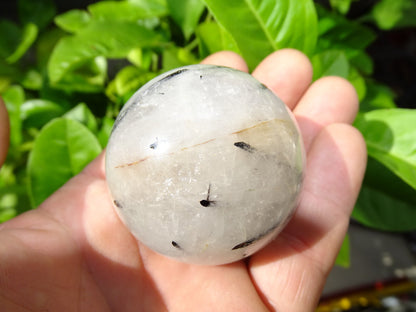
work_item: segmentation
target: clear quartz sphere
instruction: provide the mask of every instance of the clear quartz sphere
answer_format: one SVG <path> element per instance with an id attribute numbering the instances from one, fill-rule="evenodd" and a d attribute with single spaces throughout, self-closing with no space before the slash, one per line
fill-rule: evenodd
<path id="1" fill-rule="evenodd" d="M 191 65 L 172 70 L 153 79 L 137 91 L 124 106 L 115 122 L 106 151 L 106 172 L 107 182 L 114 201 L 114 206 L 121 219 L 138 240 L 160 254 L 189 263 L 216 265 L 237 261 L 254 253 L 270 242 L 283 228 L 295 211 L 303 179 L 304 155 L 303 145 L 299 131 L 284 103 L 266 87 L 248 74 L 231 68 L 208 65 Z"/>

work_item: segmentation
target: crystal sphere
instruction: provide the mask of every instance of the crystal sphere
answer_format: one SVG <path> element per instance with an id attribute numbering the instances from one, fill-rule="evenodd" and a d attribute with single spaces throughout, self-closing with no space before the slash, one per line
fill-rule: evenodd
<path id="1" fill-rule="evenodd" d="M 266 245 L 281 231 L 296 209 L 303 176 L 304 160 L 303 144 L 297 127 L 285 105 L 275 94 L 249 74 L 229 68 L 209 65 L 191 65 L 170 71 L 155 78 L 138 90 L 124 106 L 115 122 L 106 151 L 106 177 L 115 208 L 120 218 L 135 237 L 154 251 L 177 260 L 191 263 L 216 265 L 237 261 L 254 253 Z"/>

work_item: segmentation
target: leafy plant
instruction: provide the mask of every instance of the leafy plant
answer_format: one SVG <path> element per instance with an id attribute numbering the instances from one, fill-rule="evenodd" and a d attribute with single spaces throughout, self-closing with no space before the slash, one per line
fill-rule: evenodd
<path id="1" fill-rule="evenodd" d="M 18 0 L 19 23 L 4 19 L 0 21 L 0 93 L 6 104 L 11 122 L 11 145 L 7 160 L 0 173 L 0 223 L 36 206 L 79 171 L 105 147 L 114 119 L 125 102 L 139 87 L 158 74 L 172 68 L 198 62 L 211 53 L 222 50 L 231 50 L 242 54 L 251 70 L 268 54 L 279 49 L 289 47 L 298 49 L 310 56 L 314 69 L 314 80 L 324 76 L 337 75 L 348 79 L 356 88 L 362 106 L 355 125 L 364 135 L 369 150 L 369 163 L 363 187 L 353 217 L 371 227 L 395 231 L 416 229 L 416 178 L 415 111 L 396 108 L 393 91 L 372 79 L 374 64 L 366 49 L 376 38 L 376 27 L 383 29 L 415 26 L 416 4 L 411 0 L 381 0 L 365 15 L 354 21 L 345 17 L 355 0 L 331 0 L 329 9 L 308 0 L 237 0 L 139 0 L 101 1 L 90 5 L 85 9 L 74 9 L 57 15 L 53 0 Z M 346 241 L 338 263 L 348 263 L 348 241 Z"/>

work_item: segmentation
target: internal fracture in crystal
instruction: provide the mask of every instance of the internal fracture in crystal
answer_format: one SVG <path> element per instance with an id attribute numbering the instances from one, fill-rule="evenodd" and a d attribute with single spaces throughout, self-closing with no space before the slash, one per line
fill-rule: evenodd
<path id="1" fill-rule="evenodd" d="M 207 65 L 192 65 L 173 70 L 153 79 L 136 92 L 123 108 L 115 123 L 106 152 L 106 173 L 108 185 L 114 201 L 114 206 L 121 219 L 137 239 L 158 253 L 182 261 L 200 264 L 223 264 L 239 260 L 256 252 L 269 243 L 283 228 L 293 214 L 297 204 L 302 182 L 304 163 L 304 153 L 300 135 L 294 121 L 282 101 L 267 88 L 248 74 L 230 68 Z"/>

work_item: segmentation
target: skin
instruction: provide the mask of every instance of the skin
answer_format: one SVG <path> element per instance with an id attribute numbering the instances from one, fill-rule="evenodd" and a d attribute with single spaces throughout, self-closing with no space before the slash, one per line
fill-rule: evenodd
<path id="1" fill-rule="evenodd" d="M 311 84 L 312 70 L 310 62 L 302 53 L 292 50 L 281 50 L 270 55 L 254 70 L 253 75 L 282 98 L 296 117 L 304 140 L 307 153 L 307 167 L 300 204 L 293 218 L 281 234 L 269 245 L 248 259 L 224 266 L 199 266 L 180 263 L 157 254 L 137 242 L 126 229 L 116 215 L 106 186 L 104 168 L 104 155 L 100 156 L 35 210 L 26 213 L 0 226 L 0 306 L 7 311 L 251 311 L 314 311 L 328 273 L 332 267 L 348 226 L 349 217 L 361 185 L 366 164 L 366 148 L 361 134 L 350 125 L 357 113 L 358 101 L 353 87 L 344 79 L 333 77 L 323 78 Z M 230 52 L 220 52 L 205 59 L 203 63 L 224 65 L 247 71 L 247 66 L 239 56 Z"/>

